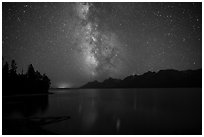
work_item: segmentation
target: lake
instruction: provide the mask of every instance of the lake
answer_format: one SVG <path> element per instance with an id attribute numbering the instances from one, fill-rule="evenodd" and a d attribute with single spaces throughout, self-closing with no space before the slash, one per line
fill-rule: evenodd
<path id="1" fill-rule="evenodd" d="M 55 94 L 45 95 L 20 96 L 18 97 L 3 97 L 3 134 L 81 134 L 130 134 L 134 135 L 163 134 L 202 134 L 202 88 L 140 88 L 136 89 L 75 89 L 71 90 L 67 89 L 55 89 L 49 91 Z M 36 126 L 29 126 L 30 125 L 38 125 Z"/>

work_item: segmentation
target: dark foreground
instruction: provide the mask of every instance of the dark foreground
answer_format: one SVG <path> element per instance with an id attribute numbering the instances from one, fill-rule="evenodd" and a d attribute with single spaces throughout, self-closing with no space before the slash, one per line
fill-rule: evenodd
<path id="1" fill-rule="evenodd" d="M 93 134 L 97 135 L 104 134 L 119 134 L 146 135 L 150 134 L 169 135 L 181 134 L 186 135 L 192 135 L 202 134 L 202 88 L 153 88 L 151 89 L 97 89 L 61 90 L 51 90 L 55 94 L 45 95 L 13 96 L 14 97 L 3 97 L 2 126 L 2 134 L 35 134 L 39 135 L 50 134 Z"/>

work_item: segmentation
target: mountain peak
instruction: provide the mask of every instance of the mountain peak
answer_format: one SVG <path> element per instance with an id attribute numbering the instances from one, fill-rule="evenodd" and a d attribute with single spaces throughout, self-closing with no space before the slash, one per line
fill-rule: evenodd
<path id="1" fill-rule="evenodd" d="M 166 88 L 173 87 L 171 88 L 182 87 L 202 87 L 202 69 L 187 71 L 180 71 L 172 69 L 168 69 L 166 70 L 161 70 L 157 72 L 153 72 L 149 71 L 145 73 L 142 75 L 132 75 L 128 76 L 122 80 L 121 79 L 117 79 L 110 77 L 102 82 L 95 81 L 91 82 L 89 82 L 80 88 L 142 88 L 147 88 L 151 87 L 158 88 L 163 87 L 161 88 Z"/>

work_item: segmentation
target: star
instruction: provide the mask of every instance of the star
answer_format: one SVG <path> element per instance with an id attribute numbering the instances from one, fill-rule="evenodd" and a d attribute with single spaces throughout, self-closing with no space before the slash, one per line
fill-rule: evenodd
<path id="1" fill-rule="evenodd" d="M 149 70 L 156 71 L 163 69 L 171 69 L 182 70 L 202 68 L 202 42 L 202 3 L 196 2 L 193 5 L 191 2 L 187 3 L 153 3 L 149 2 L 145 3 L 115 3 L 87 2 L 65 3 L 29 3 L 22 3 L 4 2 L 2 6 L 2 54 L 8 62 L 14 58 L 17 62 L 19 70 L 23 69 L 27 70 L 27 65 L 32 63 L 39 70 L 45 73 L 50 77 L 53 84 L 66 82 L 78 86 L 91 80 L 103 80 L 109 77 L 122 79 L 133 73 L 138 74 L 143 74 Z"/>

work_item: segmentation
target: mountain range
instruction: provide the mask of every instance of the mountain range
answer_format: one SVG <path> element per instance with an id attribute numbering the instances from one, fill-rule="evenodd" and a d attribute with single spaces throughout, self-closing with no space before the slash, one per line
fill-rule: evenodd
<path id="1" fill-rule="evenodd" d="M 89 82 L 81 87 L 82 88 L 170 88 L 189 87 L 202 87 L 202 69 L 193 70 L 189 70 L 181 71 L 170 69 L 166 69 L 168 70 L 161 70 L 157 72 L 151 72 L 149 71 L 141 75 L 135 75 L 127 76 L 126 78 L 122 79 L 115 79 L 110 77 L 110 78 L 103 80 L 105 81 L 99 82 L 97 81 Z"/>

